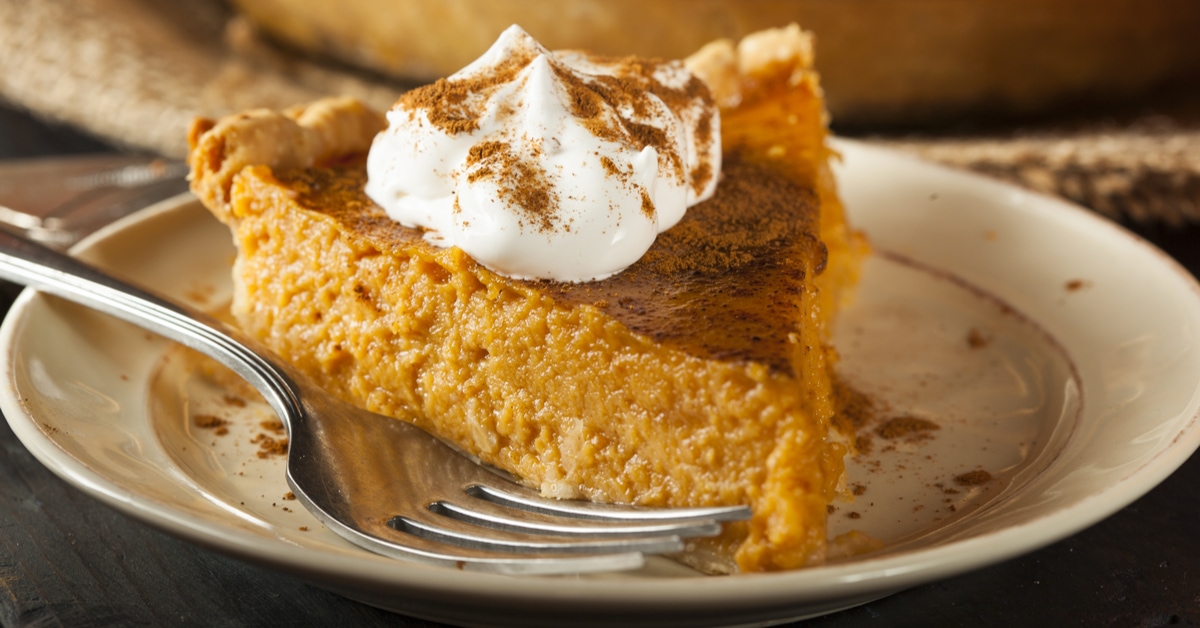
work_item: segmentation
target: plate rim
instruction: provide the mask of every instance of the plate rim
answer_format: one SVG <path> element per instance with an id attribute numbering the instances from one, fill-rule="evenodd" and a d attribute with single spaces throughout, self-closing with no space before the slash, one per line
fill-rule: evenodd
<path id="1" fill-rule="evenodd" d="M 311 581 L 334 577 L 375 590 L 391 590 L 401 597 L 419 592 L 434 599 L 469 594 L 483 597 L 502 608 L 535 600 L 560 607 L 631 605 L 647 613 L 670 612 L 686 605 L 690 611 L 756 609 L 766 606 L 797 608 L 816 601 L 882 596 L 915 585 L 948 577 L 1036 550 L 1097 523 L 1147 493 L 1183 464 L 1200 446 L 1200 410 L 1193 413 L 1167 446 L 1103 491 L 1021 523 L 933 546 L 795 571 L 710 578 L 660 579 L 556 579 L 552 595 L 540 587 L 523 586 L 530 580 L 494 574 L 463 572 L 413 563 L 398 563 L 363 552 L 363 556 L 320 555 L 320 551 L 282 543 L 265 543 L 263 537 L 235 528 L 224 529 L 189 519 L 187 515 L 123 489 L 60 450 L 52 438 L 37 428 L 37 418 L 27 412 L 14 385 L 15 347 L 25 319 L 46 298 L 27 288 L 18 296 L 0 328 L 0 353 L 5 356 L 5 386 L 0 392 L 0 407 L 17 437 L 39 461 L 62 479 L 119 511 L 164 532 L 230 556 L 280 570 Z M 1071 219 L 1103 226 L 1131 244 L 1154 254 L 1189 289 L 1193 307 L 1200 314 L 1200 283 L 1179 263 L 1151 243 L 1090 211 L 1057 198 L 1020 190 L 1038 201 L 1039 212 L 1069 212 Z M 935 165 L 894 151 L 840 138 L 833 147 L 846 156 L 867 153 L 887 159 L 899 159 L 938 171 L 942 176 L 963 177 L 984 189 L 1012 193 L 1013 186 L 978 175 Z M 85 250 L 135 224 L 198 205 L 196 198 L 187 193 L 148 207 L 89 236 L 72 250 Z"/>

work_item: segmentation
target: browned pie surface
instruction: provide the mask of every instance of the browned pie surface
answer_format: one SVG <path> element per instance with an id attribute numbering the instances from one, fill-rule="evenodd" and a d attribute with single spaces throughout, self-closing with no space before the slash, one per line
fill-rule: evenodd
<path id="1" fill-rule="evenodd" d="M 636 332 L 695 356 L 725 360 L 747 360 L 766 364 L 779 372 L 792 374 L 787 335 L 794 332 L 802 304 L 807 267 L 824 267 L 826 253 L 818 232 L 818 201 L 813 191 L 734 155 L 725 163 L 725 179 L 713 199 L 692 208 L 680 223 L 660 236 L 645 257 L 624 272 L 602 281 L 579 283 L 511 280 L 552 296 L 564 306 L 592 305 Z M 346 231 L 360 234 L 378 248 L 434 247 L 423 242 L 418 231 L 404 228 L 388 218 L 362 191 L 366 171 L 361 167 L 299 169 L 278 175 L 283 185 L 297 192 L 297 204 L 337 219 Z"/>

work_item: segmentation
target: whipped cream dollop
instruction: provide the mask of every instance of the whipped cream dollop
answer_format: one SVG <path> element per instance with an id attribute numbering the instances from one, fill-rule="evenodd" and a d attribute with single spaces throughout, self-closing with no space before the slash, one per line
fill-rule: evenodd
<path id="1" fill-rule="evenodd" d="M 389 127 L 377 136 L 367 159 L 367 194 L 403 225 L 426 229 L 425 239 L 439 246 L 458 246 L 478 262 L 499 273 L 516 278 L 582 282 L 612 276 L 634 263 L 647 251 L 659 233 L 678 223 L 688 207 L 712 196 L 720 174 L 719 113 L 704 83 L 678 62 L 599 57 L 576 51 L 550 52 L 517 26 L 508 28 L 484 55 L 447 79 L 407 92 L 387 114 Z"/>

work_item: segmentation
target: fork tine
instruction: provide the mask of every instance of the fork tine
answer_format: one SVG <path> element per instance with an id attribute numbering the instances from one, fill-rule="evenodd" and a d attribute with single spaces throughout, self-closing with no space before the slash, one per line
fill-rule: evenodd
<path id="1" fill-rule="evenodd" d="M 505 486 L 499 483 L 483 482 L 474 482 L 463 489 L 467 494 L 482 500 L 522 510 L 581 519 L 633 522 L 678 522 L 713 521 L 717 522 L 740 521 L 749 519 L 751 513 L 749 507 L 743 506 L 680 508 L 658 509 L 596 503 L 577 500 L 559 500 L 544 498 L 534 491 L 517 485 Z"/>
<path id="2" fill-rule="evenodd" d="M 544 575 L 598 573 L 639 569 L 645 565 L 646 555 L 641 552 L 627 550 L 598 553 L 549 553 L 529 554 L 520 552 L 491 550 L 478 547 L 464 547 L 447 544 L 437 539 L 414 535 L 392 528 L 390 521 L 387 525 L 392 534 L 386 534 L 379 530 L 372 532 L 343 528 L 337 532 L 343 537 L 366 550 L 389 557 L 462 570 L 522 575 Z M 339 522 L 333 522 L 333 527 L 339 527 Z M 397 534 L 406 538 L 397 540 Z"/>
<path id="3" fill-rule="evenodd" d="M 714 536 L 720 533 L 722 525 L 712 520 L 661 521 L 657 520 L 626 522 L 607 521 L 588 518 L 564 517 L 557 515 L 545 515 L 536 511 L 522 510 L 522 516 L 518 518 L 507 515 L 509 509 L 498 505 L 493 502 L 476 500 L 469 508 L 447 500 L 442 500 L 428 505 L 432 512 L 479 526 L 508 531 L 561 536 L 588 536 L 605 538 L 668 537 L 681 537 Z"/>
<path id="4" fill-rule="evenodd" d="M 349 518 L 338 518 L 315 504 L 302 492 L 296 492 L 297 498 L 326 526 L 345 539 L 362 548 L 388 557 L 463 570 L 519 575 L 545 575 L 595 573 L 635 570 L 645 566 L 646 554 L 632 550 L 627 546 L 610 546 L 602 553 L 555 553 L 552 545 L 538 554 L 457 546 L 424 536 L 418 536 L 398 529 L 388 520 L 356 520 Z M 290 477 L 289 483 L 295 492 L 300 490 Z"/>
<path id="5" fill-rule="evenodd" d="M 418 519 L 405 516 L 397 516 L 388 521 L 390 528 L 418 537 L 462 548 L 528 554 L 550 553 L 555 554 L 603 554 L 629 552 L 652 554 L 680 552 L 684 547 L 683 541 L 677 536 L 642 537 L 611 539 L 554 537 L 516 533 L 493 529 L 482 528 L 451 518 L 442 517 L 435 521 Z"/>

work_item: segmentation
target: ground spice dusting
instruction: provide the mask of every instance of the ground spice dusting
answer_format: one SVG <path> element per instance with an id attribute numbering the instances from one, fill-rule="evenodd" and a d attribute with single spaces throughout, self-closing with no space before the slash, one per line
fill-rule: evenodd
<path id="1" fill-rule="evenodd" d="M 504 168 L 508 166 L 507 160 L 509 153 L 509 148 L 507 142 L 493 141 L 484 141 L 476 144 L 469 149 L 466 162 L 469 172 L 467 176 L 468 181 L 473 183 L 479 180 L 498 177 Z"/>
<path id="2" fill-rule="evenodd" d="M 712 223 L 685 219 L 659 236 L 657 245 L 625 273 L 652 266 L 655 273 L 670 277 L 685 274 L 720 274 L 753 262 L 756 258 L 769 259 L 771 250 L 781 251 L 795 245 L 798 239 L 813 243 L 813 253 L 825 255 L 816 237 L 817 204 L 813 192 L 777 175 L 767 168 L 746 162 L 736 155 L 729 155 L 724 168 L 730 175 L 717 190 L 715 198 L 692 208 L 689 213 L 710 210 L 721 213 L 724 223 L 715 229 Z M 812 212 L 796 211 L 795 207 L 811 206 Z M 822 260 L 814 260 L 814 267 L 824 266 Z M 755 207 L 753 214 L 740 208 Z"/>
<path id="3" fill-rule="evenodd" d="M 874 446 L 870 434 L 860 432 L 866 425 L 876 419 L 878 414 L 874 400 L 854 387 L 839 378 L 835 378 L 833 384 L 833 401 L 836 413 L 833 420 L 838 430 L 844 433 L 855 435 L 855 448 L 859 454 L 869 454 Z"/>
<path id="4" fill-rule="evenodd" d="M 1088 286 L 1089 282 L 1082 279 L 1073 279 L 1066 282 L 1064 286 L 1067 291 L 1074 292 L 1078 291 Z"/>
<path id="5" fill-rule="evenodd" d="M 855 436 L 854 447 L 858 454 L 866 455 L 872 453 L 874 446 L 874 441 L 871 435 L 866 433 L 860 433 Z"/>
<path id="6" fill-rule="evenodd" d="M 553 230 L 557 227 L 558 201 L 545 172 L 539 167 L 536 160 L 522 159 L 508 142 L 497 141 L 483 141 L 471 147 L 466 160 L 467 178 L 472 183 L 487 179 L 495 181 L 501 197 L 508 203 L 520 209 L 533 226 L 544 232 Z"/>
<path id="7" fill-rule="evenodd" d="M 203 429 L 211 429 L 215 435 L 222 436 L 229 433 L 229 421 L 213 415 L 207 414 L 198 414 L 193 417 L 193 422 L 196 427 Z"/>
<path id="8" fill-rule="evenodd" d="M 424 87 L 419 94 L 409 93 L 401 101 L 417 101 L 417 96 L 432 102 L 438 102 L 438 106 L 423 107 L 429 121 L 450 135 L 475 132 L 479 127 L 478 118 L 467 105 L 470 97 L 470 92 L 462 89 L 461 84 L 444 79 L 439 79 L 434 83 Z"/>
<path id="9" fill-rule="evenodd" d="M 478 131 L 483 105 L 489 95 L 499 86 L 512 81 L 534 58 L 534 51 L 520 51 L 496 66 L 490 73 L 454 79 L 439 79 L 435 83 L 410 90 L 399 99 L 397 107 L 411 112 L 424 111 L 430 123 L 451 135 Z"/>
<path id="10" fill-rule="evenodd" d="M 667 164 L 667 172 L 672 173 L 675 179 L 682 182 L 684 177 L 682 157 L 677 151 L 672 149 L 669 139 L 664 129 L 648 124 L 644 124 L 626 120 L 625 127 L 636 151 L 648 146 L 654 147 L 659 156 L 661 169 L 661 161 L 666 158 Z"/>
<path id="11" fill-rule="evenodd" d="M 606 173 L 610 176 L 615 177 L 619 177 L 623 174 L 615 163 L 611 158 L 601 155 L 599 160 Z"/>
<path id="12" fill-rule="evenodd" d="M 833 388 L 834 402 L 837 413 L 837 420 L 843 430 L 856 431 L 862 428 L 877 417 L 877 413 L 874 400 L 853 386 L 840 379 L 834 379 Z"/>
<path id="13" fill-rule="evenodd" d="M 587 56 L 587 61 L 612 73 L 582 76 L 565 65 L 554 53 L 549 57 L 550 67 L 566 91 L 571 113 L 595 136 L 639 151 L 652 146 L 659 156 L 659 169 L 684 183 L 690 175 L 692 190 L 699 195 L 716 173 L 708 157 L 714 141 L 712 118 L 715 105 L 705 83 L 691 74 L 681 88 L 669 87 L 655 77 L 659 71 L 685 73 L 682 63 L 641 59 L 634 57 L 614 58 Z M 422 111 L 430 123 L 449 135 L 477 132 L 486 104 L 499 86 L 510 83 L 540 54 L 535 46 L 519 49 L 495 67 L 486 72 L 445 79 L 407 92 L 396 105 L 413 116 Z M 486 178 L 494 180 L 506 201 L 522 209 L 533 226 L 544 232 L 568 225 L 556 224 L 557 203 L 544 171 L 529 160 L 517 160 L 518 152 L 500 142 L 485 142 L 471 149 L 467 165 L 472 170 L 468 177 L 471 182 Z M 664 129 L 639 121 L 664 115 L 660 102 L 673 112 L 696 111 L 698 129 L 697 152 L 701 162 L 685 173 L 684 159 Z M 621 172 L 611 160 L 603 157 L 602 164 L 608 174 L 628 184 L 631 173 Z M 643 199 L 642 210 L 653 218 L 654 206 Z M 511 109 L 501 115 L 512 115 Z"/>
<path id="14" fill-rule="evenodd" d="M 697 121 L 696 129 L 697 151 L 699 155 L 708 155 L 714 139 L 713 132 L 713 111 L 709 108 L 702 108 L 700 117 Z M 702 192 L 714 175 L 714 168 L 712 163 L 706 158 L 700 161 L 689 173 L 694 194 L 698 195 Z"/>
<path id="15" fill-rule="evenodd" d="M 193 417 L 193 422 L 195 426 L 204 429 L 212 429 L 228 425 L 228 421 L 214 415 L 208 414 L 198 414 Z"/>
<path id="16" fill-rule="evenodd" d="M 653 202 L 648 193 L 644 189 L 641 192 L 641 210 L 648 218 L 653 219 L 655 215 L 655 207 Z"/>
<path id="17" fill-rule="evenodd" d="M 954 479 L 955 484 L 966 487 L 971 486 L 979 486 L 987 483 L 992 480 L 992 476 L 988 471 L 982 470 L 977 470 L 957 475 Z"/>
<path id="18" fill-rule="evenodd" d="M 289 442 L 287 438 L 274 438 L 264 433 L 260 433 L 251 438 L 250 443 L 258 445 L 259 449 L 257 453 L 257 458 L 266 458 L 272 456 L 282 456 L 287 454 Z"/>
<path id="19" fill-rule="evenodd" d="M 713 175 L 713 170 L 711 165 L 707 161 L 703 161 L 691 170 L 690 176 L 692 183 L 693 193 L 699 196 Z"/>
<path id="20" fill-rule="evenodd" d="M 663 129 L 637 122 L 633 117 L 645 118 L 654 116 L 649 104 L 654 101 L 648 96 L 654 95 L 671 111 L 683 111 L 699 102 L 707 106 L 698 108 L 703 112 L 698 120 L 701 126 L 696 152 L 704 158 L 702 165 L 713 168 L 706 160 L 713 138 L 711 121 L 712 99 L 705 84 L 692 75 L 682 88 L 670 88 L 655 78 L 654 74 L 670 62 L 641 59 L 635 57 L 615 58 L 590 56 L 592 62 L 607 67 L 614 74 L 589 76 L 586 80 L 565 67 L 554 66 L 555 73 L 567 90 L 573 115 L 586 122 L 584 126 L 598 138 L 627 145 L 638 152 L 648 146 L 654 148 L 659 156 L 661 166 L 681 182 L 685 180 L 682 156 L 676 151 Z M 602 115 L 604 102 L 611 103 L 618 113 L 615 117 Z"/>
<path id="21" fill-rule="evenodd" d="M 912 416 L 903 416 L 887 420 L 875 430 L 876 434 L 887 440 L 892 440 L 909 437 L 918 437 L 923 436 L 932 431 L 940 429 L 939 425 L 926 419 Z"/>

